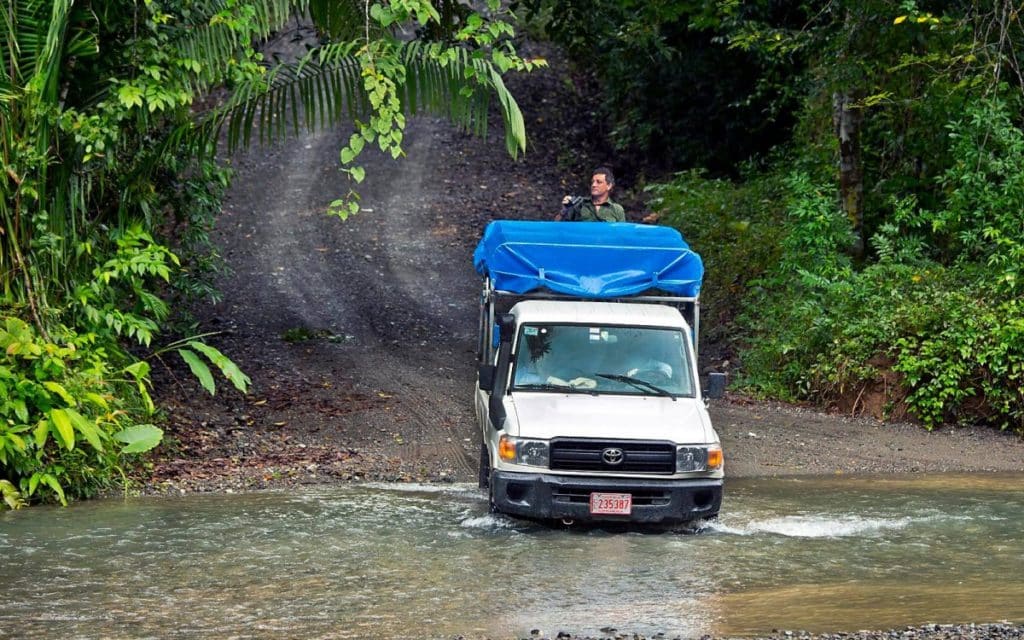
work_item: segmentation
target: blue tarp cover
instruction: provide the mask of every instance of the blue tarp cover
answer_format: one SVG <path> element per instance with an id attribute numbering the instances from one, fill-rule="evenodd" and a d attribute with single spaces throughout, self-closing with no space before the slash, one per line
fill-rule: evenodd
<path id="1" fill-rule="evenodd" d="M 653 289 L 679 296 L 696 297 L 699 293 L 704 267 L 699 255 L 691 251 L 679 232 L 673 228 L 628 223 L 509 221 L 490 222 L 474 252 L 474 265 L 478 273 L 491 278 L 495 289 L 521 294 L 544 288 L 556 293 L 591 298 L 612 298 L 634 295 Z"/>

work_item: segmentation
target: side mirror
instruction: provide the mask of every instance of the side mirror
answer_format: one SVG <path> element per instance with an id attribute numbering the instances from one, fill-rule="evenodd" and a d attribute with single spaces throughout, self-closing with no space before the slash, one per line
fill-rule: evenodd
<path id="1" fill-rule="evenodd" d="M 727 374 L 723 373 L 717 373 L 713 372 L 708 374 L 708 387 L 705 393 L 706 397 L 713 399 L 719 399 L 724 396 L 727 384 Z"/>
<path id="2" fill-rule="evenodd" d="M 489 416 L 491 424 L 495 430 L 501 430 L 504 426 L 506 418 L 506 413 L 501 395 L 491 393 L 489 400 Z"/>
<path id="3" fill-rule="evenodd" d="M 486 364 L 478 366 L 478 374 L 479 388 L 484 391 L 489 392 L 493 390 L 496 367 L 490 364 Z"/>
<path id="4" fill-rule="evenodd" d="M 499 342 L 506 342 L 511 343 L 515 334 L 516 324 L 515 316 L 511 314 L 505 314 L 500 317 L 498 322 L 499 336 Z"/>

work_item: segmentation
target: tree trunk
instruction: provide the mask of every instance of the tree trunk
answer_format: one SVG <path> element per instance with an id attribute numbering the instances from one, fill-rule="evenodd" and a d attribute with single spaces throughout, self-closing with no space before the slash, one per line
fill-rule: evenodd
<path id="1" fill-rule="evenodd" d="M 853 254 L 858 259 L 864 257 L 865 247 L 863 232 L 863 173 L 860 140 L 863 114 L 860 108 L 850 106 L 856 102 L 855 92 L 836 92 L 833 96 L 833 120 L 835 132 L 839 143 L 839 171 L 840 201 L 844 212 L 850 221 L 854 234 Z"/>

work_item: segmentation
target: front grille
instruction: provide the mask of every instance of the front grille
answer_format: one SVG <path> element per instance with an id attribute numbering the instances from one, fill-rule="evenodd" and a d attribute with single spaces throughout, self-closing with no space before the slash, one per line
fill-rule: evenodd
<path id="1" fill-rule="evenodd" d="M 550 469 L 555 470 L 586 471 L 617 473 L 658 474 L 674 474 L 676 465 L 676 448 L 674 444 L 666 442 L 598 440 L 556 438 L 551 441 L 550 454 Z M 613 464 L 606 460 L 605 452 L 611 450 L 621 450 L 621 462 Z"/>
<path id="2" fill-rule="evenodd" d="M 661 490 L 631 489 L 623 492 L 631 493 L 633 507 L 658 506 L 668 506 L 671 502 L 671 496 L 669 492 Z M 582 504 L 589 504 L 592 490 L 588 488 L 568 487 L 559 487 L 552 490 L 552 500 L 559 503 Z"/>

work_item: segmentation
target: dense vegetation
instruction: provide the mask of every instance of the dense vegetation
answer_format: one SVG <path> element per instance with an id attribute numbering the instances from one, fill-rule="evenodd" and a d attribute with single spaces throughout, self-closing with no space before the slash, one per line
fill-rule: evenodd
<path id="1" fill-rule="evenodd" d="M 486 18 L 453 1 L 393 0 L 389 2 L 258 0 L 12 0 L 2 13 L 0 55 L 0 349 L 0 495 L 12 509 L 32 500 L 87 496 L 123 482 L 139 455 L 160 443 L 159 414 L 150 397 L 151 367 L 168 356 L 182 359 L 210 393 L 216 391 L 215 372 L 244 392 L 249 380 L 230 360 L 169 312 L 174 302 L 214 294 L 205 282 L 217 260 L 206 238 L 230 176 L 213 155 L 219 140 L 244 145 L 256 131 L 262 139 L 276 139 L 297 128 L 349 124 L 354 132 L 339 158 L 355 185 L 364 178 L 357 156 L 370 143 L 401 157 L 402 134 L 409 106 L 448 116 L 457 125 L 480 133 L 486 127 L 489 101 L 496 96 L 511 154 L 525 145 L 522 117 L 500 76 L 542 62 L 521 60 L 510 45 L 511 30 L 492 1 Z M 303 16 L 315 22 L 321 44 L 298 60 L 270 64 L 259 54 L 258 44 Z M 341 218 L 359 209 L 357 192 L 330 205 Z M 408 24 L 419 25 L 418 39 L 400 39 L 391 32 Z"/>
<path id="2" fill-rule="evenodd" d="M 909 412 L 929 428 L 945 422 L 979 422 L 1024 431 L 1024 274 L 1024 134 L 1022 130 L 1021 7 L 1010 0 L 945 2 L 865 0 L 517 0 L 510 7 L 527 28 L 557 41 L 601 89 L 596 122 L 635 186 L 662 175 L 646 188 L 651 206 L 700 248 L 709 267 L 705 298 L 716 321 L 705 337 L 734 350 L 741 385 L 765 395 L 865 410 L 868 398 L 881 396 L 886 413 Z M 206 238 L 231 174 L 215 161 L 215 148 L 280 138 L 299 127 L 352 126 L 352 136 L 338 155 L 355 188 L 365 174 L 357 159 L 367 144 L 401 157 L 405 117 L 412 107 L 446 115 L 457 125 L 482 133 L 493 98 L 504 121 L 508 151 L 514 155 L 526 144 L 522 117 L 501 76 L 539 63 L 517 57 L 509 17 L 494 0 L 478 13 L 456 0 L 139 0 L 11 0 L 0 23 L 0 347 L 0 493 L 9 507 L 33 500 L 88 496 L 122 482 L 139 454 L 160 443 L 159 411 L 150 398 L 150 369 L 165 357 L 181 358 L 212 394 L 217 374 L 242 391 L 249 380 L 172 310 L 178 301 L 215 294 L 206 283 L 218 260 Z M 258 45 L 298 16 L 314 21 L 322 44 L 298 60 L 268 63 Z M 341 218 L 359 210 L 356 190 L 330 207 Z M 399 25 L 417 25 L 414 39 L 395 37 Z"/>
<path id="3" fill-rule="evenodd" d="M 863 0 L 800 1 L 526 0 L 518 6 L 572 53 L 578 68 L 590 70 L 604 89 L 603 115 L 610 140 L 625 163 L 657 172 L 671 166 L 675 176 L 648 187 L 652 206 L 702 251 L 709 266 L 705 307 L 726 323 L 708 337 L 729 341 L 740 359 L 739 384 L 764 395 L 838 405 L 856 413 L 871 403 L 886 415 L 911 415 L 930 428 L 945 423 L 979 423 L 1024 431 L 1024 275 L 1024 133 L 1022 129 L 1021 4 L 1010 0 L 948 2 Z"/>

